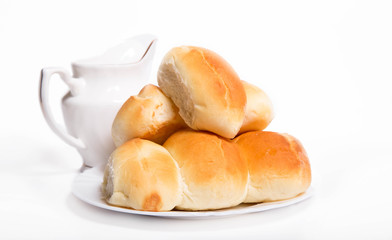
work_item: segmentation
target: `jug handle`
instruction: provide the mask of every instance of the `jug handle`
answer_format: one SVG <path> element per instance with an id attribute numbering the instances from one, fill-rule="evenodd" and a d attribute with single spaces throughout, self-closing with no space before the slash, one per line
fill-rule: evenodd
<path id="1" fill-rule="evenodd" d="M 75 148 L 82 149 L 86 148 L 85 144 L 79 139 L 72 136 L 66 131 L 64 127 L 58 124 L 55 120 L 49 106 L 48 96 L 48 92 L 49 82 L 53 74 L 58 74 L 60 77 L 70 89 L 72 95 L 77 95 L 80 88 L 76 87 L 75 83 L 67 70 L 62 68 L 51 67 L 42 69 L 40 78 L 39 97 L 42 112 L 47 123 L 54 133 L 56 134 L 64 141 Z"/>

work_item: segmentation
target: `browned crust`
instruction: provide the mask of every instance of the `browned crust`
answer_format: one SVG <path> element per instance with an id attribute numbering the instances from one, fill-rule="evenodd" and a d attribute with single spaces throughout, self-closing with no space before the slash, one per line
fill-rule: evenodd
<path id="1" fill-rule="evenodd" d="M 162 207 L 163 204 L 161 198 L 159 194 L 155 192 L 153 192 L 153 193 L 145 198 L 143 205 L 143 210 L 148 211 L 159 211 Z"/>

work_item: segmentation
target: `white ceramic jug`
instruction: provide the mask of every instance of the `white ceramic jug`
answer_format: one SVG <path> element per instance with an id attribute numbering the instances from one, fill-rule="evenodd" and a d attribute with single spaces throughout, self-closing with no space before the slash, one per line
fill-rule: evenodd
<path id="1" fill-rule="evenodd" d="M 81 155 L 85 166 L 92 167 L 104 165 L 115 148 L 111 135 L 111 127 L 116 114 L 122 105 L 130 96 L 138 93 L 143 86 L 147 84 L 156 45 L 156 38 L 151 35 L 141 35 L 127 40 L 99 56 L 74 62 L 72 66 L 73 76 L 65 69 L 51 67 L 42 69 L 40 83 L 40 103 L 45 119 L 52 130 L 64 141 L 77 149 Z M 48 89 L 52 74 L 58 74 L 71 90 L 62 98 L 62 109 L 66 128 L 57 124 L 49 107 L 48 96 Z"/>

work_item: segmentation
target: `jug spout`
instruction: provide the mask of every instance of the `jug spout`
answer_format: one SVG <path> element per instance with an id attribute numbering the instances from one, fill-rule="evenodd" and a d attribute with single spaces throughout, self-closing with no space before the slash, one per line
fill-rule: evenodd
<path id="1" fill-rule="evenodd" d="M 125 40 L 121 43 L 114 47 L 109 49 L 102 56 L 106 61 L 110 61 L 112 65 L 113 64 L 132 64 L 138 63 L 142 61 L 146 61 L 150 55 L 154 55 L 157 38 L 156 36 L 149 34 L 143 34 L 129 38 Z"/>
<path id="2" fill-rule="evenodd" d="M 136 64 L 149 58 L 149 55 L 153 55 L 155 50 L 155 45 L 157 40 L 156 36 L 149 34 L 144 34 L 133 37 L 127 39 L 122 42 L 114 47 L 110 48 L 101 55 L 90 58 L 80 60 L 75 62 L 75 64 L 84 65 L 97 65 L 101 66 L 106 65 L 115 65 L 132 64 Z"/>

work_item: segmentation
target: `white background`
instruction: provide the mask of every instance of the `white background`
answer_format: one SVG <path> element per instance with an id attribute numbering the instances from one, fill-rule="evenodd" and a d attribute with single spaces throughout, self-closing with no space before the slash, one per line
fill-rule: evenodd
<path id="1" fill-rule="evenodd" d="M 0 239 L 201 239 L 392 239 L 392 195 L 390 186 L 392 182 L 391 124 L 392 120 L 392 3 L 388 1 L 140 1 L 0 1 L 0 79 L 1 83 L 0 104 L 1 119 L 0 130 Z M 300 139 L 308 152 L 313 172 L 314 197 L 306 202 L 282 209 L 221 219 L 195 220 L 172 220 L 115 213 L 90 206 L 71 195 L 71 182 L 76 175 L 82 162 L 77 152 L 53 134 L 43 119 L 38 102 L 38 80 L 41 67 L 60 66 L 70 69 L 70 62 L 79 58 L 92 56 L 127 38 L 141 33 L 152 33 L 160 38 L 150 81 L 155 82 L 156 71 L 163 54 L 172 47 L 179 45 L 197 45 L 212 49 L 227 59 L 242 78 L 259 86 L 270 96 L 275 107 L 276 117 L 267 130 L 289 133 Z M 53 94 L 59 97 L 66 92 L 66 86 L 59 80 L 55 80 Z"/>

